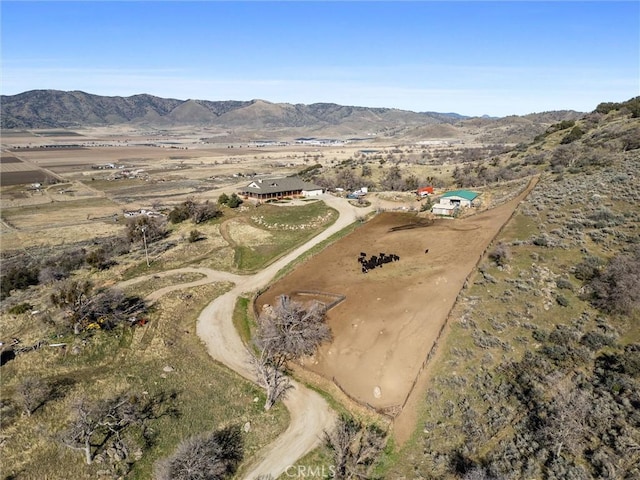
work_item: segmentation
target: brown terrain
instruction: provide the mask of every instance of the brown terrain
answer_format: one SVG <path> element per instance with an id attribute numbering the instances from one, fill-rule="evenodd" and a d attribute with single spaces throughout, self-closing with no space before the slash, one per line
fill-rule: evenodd
<path id="1" fill-rule="evenodd" d="M 316 297 L 320 301 L 341 296 L 346 298 L 328 311 L 328 321 L 333 333 L 333 342 L 321 348 L 315 357 L 306 360 L 305 367 L 335 382 L 350 396 L 360 402 L 396 414 L 404 403 L 427 355 L 437 338 L 465 280 L 493 239 L 510 217 L 515 207 L 533 187 L 533 183 L 516 198 L 496 208 L 461 219 L 428 221 L 407 213 L 382 213 L 362 227 L 304 263 L 257 298 L 257 310 L 284 294 L 303 302 L 312 298 L 307 292 L 317 292 Z M 363 273 L 358 258 L 361 252 L 369 257 L 381 253 L 398 255 L 401 259 Z"/>

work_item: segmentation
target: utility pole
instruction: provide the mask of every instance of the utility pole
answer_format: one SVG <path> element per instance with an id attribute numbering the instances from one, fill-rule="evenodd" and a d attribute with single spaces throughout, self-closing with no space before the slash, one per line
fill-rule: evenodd
<path id="1" fill-rule="evenodd" d="M 146 261 L 148 268 L 150 265 L 148 254 L 147 244 L 146 239 L 146 235 L 145 230 L 146 232 L 146 226 L 142 226 L 141 229 L 141 230 L 143 234 L 143 240 L 145 251 L 145 252 Z"/>

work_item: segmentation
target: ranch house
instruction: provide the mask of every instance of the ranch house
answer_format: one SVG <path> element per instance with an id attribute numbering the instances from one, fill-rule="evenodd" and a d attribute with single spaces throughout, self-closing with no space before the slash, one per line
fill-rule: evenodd
<path id="1" fill-rule="evenodd" d="M 476 205 L 476 199 L 479 195 L 478 193 L 466 190 L 457 190 L 444 193 L 440 198 L 438 203 L 433 205 L 431 210 L 435 215 L 454 216 L 460 208 L 468 208 Z"/>
<path id="2" fill-rule="evenodd" d="M 290 177 L 264 179 L 254 180 L 247 186 L 240 189 L 240 194 L 247 198 L 254 198 L 259 200 L 280 199 L 286 197 L 311 197 L 323 194 L 323 188 L 294 176 Z"/>

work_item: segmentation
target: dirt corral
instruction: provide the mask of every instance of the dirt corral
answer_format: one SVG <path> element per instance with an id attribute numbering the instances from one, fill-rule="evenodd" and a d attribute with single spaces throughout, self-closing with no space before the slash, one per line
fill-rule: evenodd
<path id="1" fill-rule="evenodd" d="M 279 295 L 286 294 L 302 302 L 309 300 L 308 293 L 302 296 L 297 293 L 315 291 L 345 298 L 328 311 L 328 321 L 334 337 L 333 342 L 322 347 L 314 358 L 305 360 L 305 367 L 335 382 L 349 395 L 376 408 L 396 410 L 403 404 L 467 277 L 502 226 L 526 193 L 507 203 L 477 215 L 455 220 L 441 219 L 416 225 L 418 216 L 408 213 L 383 213 L 349 235 L 299 266 L 290 274 L 273 285 L 257 299 L 256 306 L 259 312 L 264 304 L 272 304 Z M 397 255 L 400 259 L 364 272 L 358 259 L 363 252 L 368 259 L 373 255 Z"/>

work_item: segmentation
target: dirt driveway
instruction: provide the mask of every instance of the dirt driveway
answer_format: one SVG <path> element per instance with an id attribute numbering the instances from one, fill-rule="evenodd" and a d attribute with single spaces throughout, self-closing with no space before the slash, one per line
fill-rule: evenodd
<path id="1" fill-rule="evenodd" d="M 285 294 L 302 301 L 309 299 L 309 295 L 299 296 L 298 291 L 314 291 L 346 296 L 345 300 L 329 311 L 328 320 L 335 340 L 320 349 L 316 356 L 305 361 L 305 367 L 337 383 L 351 396 L 374 407 L 395 409 L 404 403 L 421 366 L 443 325 L 465 280 L 500 229 L 510 217 L 517 204 L 527 195 L 527 190 L 515 199 L 499 207 L 462 219 L 439 219 L 426 226 L 416 225 L 416 215 L 403 213 L 381 213 L 367 224 L 301 265 L 258 298 L 257 303 L 259 310 L 265 303 L 272 304 L 277 296 Z M 358 258 L 362 252 L 368 255 L 395 254 L 401 259 L 363 273 Z"/>

